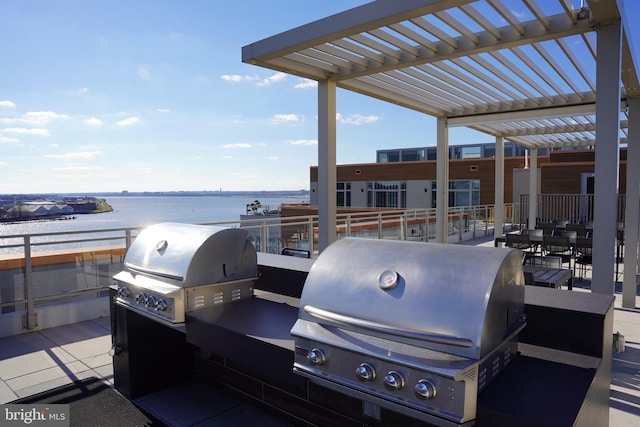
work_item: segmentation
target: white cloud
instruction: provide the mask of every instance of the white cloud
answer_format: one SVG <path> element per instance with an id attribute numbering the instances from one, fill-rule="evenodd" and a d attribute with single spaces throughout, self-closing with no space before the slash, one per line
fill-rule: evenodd
<path id="1" fill-rule="evenodd" d="M 57 120 L 69 119 L 69 115 L 57 113 L 50 111 L 40 111 L 38 112 L 29 112 L 25 113 L 22 117 L 14 118 L 0 118 L 0 121 L 4 123 L 21 123 L 34 126 L 40 126 L 45 125 L 52 121 Z"/>
<path id="2" fill-rule="evenodd" d="M 68 119 L 70 117 L 65 114 L 61 114 L 49 111 L 44 111 L 40 112 L 29 112 L 25 113 L 24 118 L 24 122 L 35 125 L 41 125 L 46 124 L 54 120 L 64 119 Z"/>
<path id="3" fill-rule="evenodd" d="M 258 76 L 241 75 L 233 74 L 221 75 L 221 79 L 225 81 L 233 83 L 250 82 L 256 82 L 256 86 L 266 86 L 283 81 L 287 78 L 287 73 L 278 72 L 266 78 L 256 77 Z"/>
<path id="4" fill-rule="evenodd" d="M 89 93 L 90 91 L 88 87 L 83 87 L 77 90 L 79 91 L 77 92 L 82 93 Z"/>
<path id="5" fill-rule="evenodd" d="M 14 108 L 16 107 L 15 103 L 12 102 L 7 100 L 3 100 L 1 101 L 0 102 L 0 107 L 9 108 Z"/>
<path id="6" fill-rule="evenodd" d="M 102 120 L 92 117 L 84 120 L 85 124 L 93 126 L 99 126 L 103 124 Z"/>
<path id="7" fill-rule="evenodd" d="M 258 84 L 258 86 L 266 86 L 283 81 L 287 78 L 287 74 L 282 72 L 278 72 L 265 79 L 261 80 Z"/>
<path id="8" fill-rule="evenodd" d="M 279 157 L 277 156 L 271 156 L 266 158 L 269 160 L 279 160 Z"/>
<path id="9" fill-rule="evenodd" d="M 245 143 L 230 143 L 222 145 L 224 146 L 221 147 L 227 149 L 240 148 L 250 148 L 252 147 L 251 144 Z"/>
<path id="10" fill-rule="evenodd" d="M 272 116 L 270 120 L 271 123 L 276 124 L 288 123 L 289 124 L 298 124 L 302 122 L 304 118 L 296 114 L 277 114 L 273 116 Z"/>
<path id="11" fill-rule="evenodd" d="M 115 123 L 115 126 L 123 126 L 121 127 L 129 126 L 137 124 L 141 122 L 141 119 L 137 117 L 129 117 L 129 118 L 121 120 Z"/>
<path id="12" fill-rule="evenodd" d="M 301 139 L 299 140 L 290 141 L 289 143 L 290 145 L 299 146 L 308 146 L 317 145 L 317 140 L 307 139 Z"/>
<path id="13" fill-rule="evenodd" d="M 78 166 L 71 166 L 59 167 L 51 168 L 55 171 L 68 172 L 78 172 L 97 171 L 104 170 L 104 167 L 96 166 L 84 166 L 86 165 L 81 166 L 77 165 Z"/>
<path id="14" fill-rule="evenodd" d="M 221 78 L 222 80 L 233 83 L 237 83 L 249 81 L 250 82 L 254 81 L 259 80 L 259 78 L 254 76 L 229 74 L 231 75 L 222 75 Z"/>
<path id="15" fill-rule="evenodd" d="M 357 125 L 368 124 L 376 122 L 380 120 L 380 117 L 375 115 L 363 116 L 359 114 L 353 114 L 347 117 L 343 117 L 340 113 L 336 113 L 336 120 L 341 123 L 344 124 Z"/>
<path id="16" fill-rule="evenodd" d="M 84 152 L 71 152 L 63 154 L 53 154 L 45 155 L 46 158 L 61 159 L 88 159 L 96 157 L 103 154 L 101 151 L 86 151 Z"/>
<path id="17" fill-rule="evenodd" d="M 301 78 L 295 83 L 293 87 L 296 89 L 306 89 L 317 88 L 317 82 L 313 80 L 307 79 L 303 79 Z"/>
<path id="18" fill-rule="evenodd" d="M 8 133 L 12 133 L 25 135 L 46 136 L 50 136 L 50 131 L 46 129 L 38 128 L 5 128 L 1 131 Z"/>
<path id="19" fill-rule="evenodd" d="M 6 137 L 1 135 L 0 136 L 0 143 L 15 143 L 19 142 L 19 139 L 17 138 Z"/>
<path id="20" fill-rule="evenodd" d="M 169 113 L 170 111 L 169 109 L 165 108 L 158 108 L 157 107 L 156 112 L 165 113 Z"/>

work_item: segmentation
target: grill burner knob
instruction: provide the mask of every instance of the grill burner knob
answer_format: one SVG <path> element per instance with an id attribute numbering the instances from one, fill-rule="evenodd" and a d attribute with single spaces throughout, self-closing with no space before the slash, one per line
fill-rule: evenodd
<path id="1" fill-rule="evenodd" d="M 311 364 L 316 365 L 321 365 L 325 363 L 326 362 L 326 358 L 324 353 L 321 349 L 314 348 L 307 354 L 307 358 Z"/>
<path id="2" fill-rule="evenodd" d="M 435 385 L 432 381 L 424 379 L 420 379 L 418 383 L 414 388 L 416 395 L 421 399 L 433 399 L 436 395 L 436 389 Z"/>
<path id="3" fill-rule="evenodd" d="M 140 304 L 144 304 L 148 298 L 146 294 L 142 293 L 140 293 L 136 295 L 135 299 L 136 303 Z"/>
<path id="4" fill-rule="evenodd" d="M 389 371 L 387 375 L 385 376 L 384 381 L 385 387 L 390 391 L 397 391 L 401 390 L 404 386 L 405 382 L 404 378 L 402 374 L 396 371 Z"/>
<path id="5" fill-rule="evenodd" d="M 362 363 L 356 370 L 356 374 L 360 380 L 367 381 L 372 381 L 375 379 L 376 373 L 375 369 L 371 364 L 367 363 Z"/>
<path id="6" fill-rule="evenodd" d="M 117 292 L 119 297 L 126 298 L 130 295 L 130 292 L 128 288 L 124 287 L 120 287 Z"/>
<path id="7" fill-rule="evenodd" d="M 155 306 L 155 310 L 158 311 L 162 311 L 166 310 L 167 306 L 166 302 L 164 300 L 160 299 L 156 301 Z"/>
<path id="8" fill-rule="evenodd" d="M 156 301 L 154 297 L 152 296 L 147 296 L 149 297 L 145 297 L 144 302 L 145 307 L 150 308 L 154 308 L 156 304 Z"/>

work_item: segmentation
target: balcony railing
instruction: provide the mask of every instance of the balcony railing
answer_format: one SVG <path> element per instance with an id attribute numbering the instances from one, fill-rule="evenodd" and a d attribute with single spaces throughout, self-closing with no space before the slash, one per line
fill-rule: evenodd
<path id="1" fill-rule="evenodd" d="M 6 328 L 0 327 L 0 337 L 15 333 L 16 325 L 21 324 L 21 330 L 57 326 L 67 318 L 70 324 L 84 314 L 69 314 L 82 305 L 101 299 L 108 305 L 108 289 L 113 283 L 112 276 L 121 270 L 126 251 L 139 232 L 139 227 L 96 230 L 0 236 L 0 321 Z M 409 209 L 374 212 L 342 214 L 337 217 L 337 238 L 349 236 L 385 239 L 425 241 L 435 240 L 435 209 Z M 209 223 L 204 225 L 212 225 L 245 228 L 258 251 L 279 254 L 286 247 L 304 249 L 315 255 L 318 245 L 318 216 L 278 217 L 256 215 L 254 219 Z M 493 233 L 494 206 L 450 208 L 448 224 L 449 240 L 454 242 L 471 239 Z M 61 319 L 58 312 L 51 324 L 45 324 L 44 312 L 62 308 L 69 309 Z M 511 206 L 505 207 L 505 223 L 511 223 Z M 10 323 L 2 320 L 10 317 L 14 319 Z M 96 308 L 85 308 L 90 311 Z"/>
<path id="2" fill-rule="evenodd" d="M 548 223 L 566 221 L 573 223 L 586 223 L 593 222 L 594 206 L 594 194 L 536 194 L 537 202 L 537 211 L 536 216 L 537 222 L 544 222 Z M 514 223 L 525 225 L 528 223 L 529 211 L 529 194 L 520 194 L 519 201 L 515 206 L 516 211 L 513 219 Z M 620 193 L 616 207 L 618 223 L 624 223 L 625 205 L 626 196 Z"/>

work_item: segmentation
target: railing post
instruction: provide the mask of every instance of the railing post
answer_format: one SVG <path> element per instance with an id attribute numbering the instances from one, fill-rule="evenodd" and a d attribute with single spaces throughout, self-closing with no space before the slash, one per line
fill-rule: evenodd
<path id="1" fill-rule="evenodd" d="M 351 214 L 347 215 L 345 222 L 345 234 L 347 237 L 351 236 Z"/>
<path id="2" fill-rule="evenodd" d="M 382 214 L 380 213 L 378 213 L 378 239 L 382 239 L 383 238 L 382 219 Z"/>
<path id="3" fill-rule="evenodd" d="M 37 315 L 34 310 L 34 303 L 33 280 L 32 268 L 31 247 L 30 236 L 24 236 L 25 271 L 25 295 L 27 303 L 26 310 L 26 314 L 23 320 L 23 328 L 30 330 L 37 327 Z"/>
<path id="4" fill-rule="evenodd" d="M 262 252 L 269 253 L 268 242 L 267 237 L 268 239 L 266 220 L 262 220 L 261 223 L 261 228 Z"/>
<path id="5" fill-rule="evenodd" d="M 125 247 L 127 251 L 130 247 L 132 242 L 132 238 L 131 231 L 130 229 L 126 229 L 125 232 Z"/>
<path id="6" fill-rule="evenodd" d="M 310 217 L 309 218 L 309 227 L 308 231 L 309 241 L 308 240 L 309 250 L 312 255 L 314 251 L 314 231 L 313 220 L 313 216 L 312 216 Z"/>
<path id="7" fill-rule="evenodd" d="M 485 206 L 485 212 L 484 216 L 485 220 L 485 236 L 489 234 L 488 226 L 489 222 L 489 207 L 487 206 Z"/>

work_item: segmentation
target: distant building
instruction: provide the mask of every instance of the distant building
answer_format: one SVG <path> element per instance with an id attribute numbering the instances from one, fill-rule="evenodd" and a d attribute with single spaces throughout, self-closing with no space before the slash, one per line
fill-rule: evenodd
<path id="1" fill-rule="evenodd" d="M 426 147 L 391 149 L 376 150 L 376 162 L 381 163 L 400 162 L 430 160 L 437 160 L 437 146 L 426 146 Z M 449 159 L 490 158 L 495 157 L 495 143 L 480 143 L 477 144 L 453 145 L 449 146 Z M 520 145 L 509 142 L 504 142 L 504 157 L 521 157 L 525 156 L 526 148 Z M 550 150 L 546 148 L 538 150 L 538 156 L 548 155 Z"/>
<path id="2" fill-rule="evenodd" d="M 408 160 L 420 157 L 422 148 L 410 149 L 378 150 L 377 155 L 379 162 L 375 163 L 337 165 L 337 207 L 368 208 L 434 208 L 436 201 L 436 159 Z M 449 206 L 474 206 L 495 204 L 495 160 L 488 145 L 481 144 L 473 146 L 464 146 L 453 151 L 454 155 L 460 154 L 460 158 L 452 157 L 449 164 Z M 538 155 L 537 162 L 539 172 L 538 194 L 593 194 L 595 151 L 591 149 L 550 151 L 545 155 Z M 524 187 L 521 182 L 529 180 L 525 156 L 504 156 L 504 202 L 508 204 L 516 202 L 519 194 L 528 193 L 528 184 Z M 313 165 L 310 169 L 310 204 L 318 206 L 318 167 Z M 620 172 L 619 193 L 626 192 L 626 148 L 622 148 L 620 154 Z"/>

